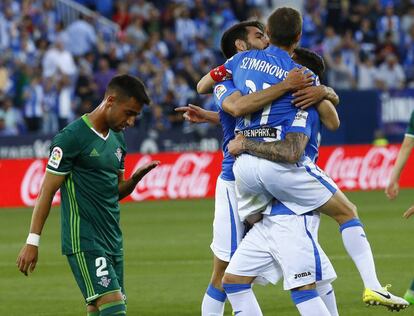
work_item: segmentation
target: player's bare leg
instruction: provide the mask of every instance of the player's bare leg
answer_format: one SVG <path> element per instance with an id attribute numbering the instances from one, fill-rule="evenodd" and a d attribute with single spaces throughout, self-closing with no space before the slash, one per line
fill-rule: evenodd
<path id="1" fill-rule="evenodd" d="M 401 298 L 393 295 L 387 291 L 387 289 L 382 287 L 377 277 L 373 255 L 362 224 L 358 218 L 356 206 L 350 202 L 346 196 L 339 190 L 338 190 L 329 201 L 319 208 L 319 211 L 335 219 L 340 226 L 340 230 L 345 248 L 357 267 L 363 281 L 365 289 L 363 297 L 364 302 L 371 305 L 383 305 L 393 310 L 398 310 L 408 306 L 408 302 Z"/>
<path id="2" fill-rule="evenodd" d="M 99 309 L 94 305 L 90 304 L 88 305 L 87 306 L 87 316 L 99 316 L 100 314 Z"/>
<path id="3" fill-rule="evenodd" d="M 214 255 L 213 262 L 213 270 L 211 280 L 203 299 L 201 310 L 202 312 L 202 316 L 222 316 L 224 312 L 225 301 L 227 297 L 222 286 L 222 279 L 224 275 L 226 269 L 229 263 L 221 260 Z"/>

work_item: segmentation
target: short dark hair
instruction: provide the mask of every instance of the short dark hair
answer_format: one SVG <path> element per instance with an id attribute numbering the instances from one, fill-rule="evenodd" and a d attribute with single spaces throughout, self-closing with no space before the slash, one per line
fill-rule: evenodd
<path id="1" fill-rule="evenodd" d="M 232 26 L 225 31 L 222 36 L 221 41 L 221 50 L 225 58 L 229 59 L 237 53 L 237 49 L 235 45 L 235 41 L 239 39 L 245 41 L 247 41 L 248 32 L 246 27 L 256 27 L 264 33 L 264 26 L 261 22 L 254 20 L 250 21 L 246 21 L 238 23 Z"/>
<path id="2" fill-rule="evenodd" d="M 316 53 L 306 48 L 299 47 L 294 49 L 294 61 L 299 64 L 306 67 L 311 70 L 314 74 L 320 77 L 322 76 L 325 70 L 325 65 L 324 61 L 322 57 Z"/>
<path id="3" fill-rule="evenodd" d="M 146 88 L 143 82 L 138 78 L 134 76 L 126 74 L 118 75 L 113 77 L 109 83 L 106 90 L 106 95 L 110 91 L 115 91 L 119 93 L 119 95 L 124 96 L 129 98 L 133 98 L 142 105 L 148 105 L 151 101 L 147 93 Z"/>
<path id="4" fill-rule="evenodd" d="M 296 10 L 292 8 L 287 7 L 283 7 L 275 10 L 269 17 L 267 21 L 268 32 L 269 38 L 271 43 L 277 46 L 289 47 L 297 41 L 298 37 L 301 33 L 302 29 L 302 17 L 300 13 Z"/>

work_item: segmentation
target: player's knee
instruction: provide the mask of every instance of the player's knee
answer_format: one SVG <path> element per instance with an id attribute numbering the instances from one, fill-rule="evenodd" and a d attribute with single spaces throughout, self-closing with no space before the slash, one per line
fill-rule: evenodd
<path id="1" fill-rule="evenodd" d="M 122 315 L 126 315 L 126 307 L 124 299 L 119 301 L 117 301 L 106 303 L 100 306 L 99 307 L 100 316 L 105 316 Z"/>
<path id="2" fill-rule="evenodd" d="M 213 275 L 212 273 L 211 284 L 216 288 L 222 288 L 222 280 L 224 276 L 224 271 L 225 270 L 221 271 L 214 270 Z"/>
<path id="3" fill-rule="evenodd" d="M 237 284 L 238 282 L 238 277 L 235 275 L 230 274 L 226 273 L 225 273 L 222 279 L 222 284 Z"/>
<path id="4" fill-rule="evenodd" d="M 293 289 L 290 291 L 298 291 L 309 290 L 316 289 L 316 283 L 312 283 L 310 284 L 309 284 L 299 287 Z"/>

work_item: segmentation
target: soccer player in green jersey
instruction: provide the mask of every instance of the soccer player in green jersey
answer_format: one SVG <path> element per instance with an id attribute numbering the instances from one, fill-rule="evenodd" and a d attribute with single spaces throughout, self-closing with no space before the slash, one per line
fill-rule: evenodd
<path id="1" fill-rule="evenodd" d="M 61 223 L 62 251 L 67 258 L 78 285 L 86 301 L 88 315 L 126 315 L 126 309 L 123 282 L 123 254 L 122 235 L 119 224 L 120 214 L 119 201 L 131 193 L 142 177 L 158 165 L 157 160 L 138 168 L 128 180 L 124 180 L 124 164 L 126 149 L 123 130 L 133 125 L 144 105 L 150 102 L 143 83 L 138 79 L 129 75 L 121 75 L 112 78 L 107 88 L 103 101 L 93 112 L 86 114 L 66 127 L 55 136 L 52 142 L 50 155 L 40 193 L 33 211 L 29 236 L 17 259 L 17 264 L 20 271 L 26 275 L 35 269 L 38 258 L 38 251 L 40 236 L 51 207 L 52 200 L 57 190 L 61 189 Z"/>
<path id="2" fill-rule="evenodd" d="M 392 171 L 391 177 L 388 185 L 385 190 L 385 193 L 390 200 L 394 199 L 398 196 L 399 192 L 399 184 L 398 184 L 400 177 L 402 171 L 414 146 L 414 110 L 411 115 L 408 127 L 402 144 Z M 414 279 L 411 285 L 405 294 L 404 297 L 410 304 L 414 304 Z M 414 204 L 402 215 L 406 218 L 410 218 L 409 217 L 414 214 Z"/>

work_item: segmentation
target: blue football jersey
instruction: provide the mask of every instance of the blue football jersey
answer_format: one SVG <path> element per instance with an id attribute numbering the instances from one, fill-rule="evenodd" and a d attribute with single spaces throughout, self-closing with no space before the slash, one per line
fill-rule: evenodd
<path id="1" fill-rule="evenodd" d="M 222 106 L 223 100 L 228 96 L 237 91 L 232 80 L 226 80 L 215 85 L 213 92 L 215 102 L 219 115 L 220 121 L 223 131 L 223 141 L 222 145 L 223 155 L 222 168 L 221 179 L 229 181 L 233 181 L 235 180 L 233 172 L 234 157 L 228 152 L 227 146 L 230 140 L 234 139 L 235 135 L 234 133 L 236 124 L 236 119 L 229 114 L 222 110 Z"/>
<path id="2" fill-rule="evenodd" d="M 244 95 L 258 91 L 279 83 L 285 79 L 289 71 L 295 68 L 301 68 L 302 66 L 294 62 L 287 52 L 275 46 L 271 45 L 264 50 L 253 50 L 239 53 L 226 61 L 225 66 L 228 72 L 232 73 L 234 86 Z M 317 139 L 319 124 L 319 117 L 317 111 L 312 108 L 305 111 L 299 110 L 292 104 L 293 98 L 292 93 L 287 93 L 261 110 L 236 120 L 236 130 L 245 130 L 256 129 L 262 127 L 271 127 L 276 129 L 277 133 L 277 139 L 284 139 L 287 132 L 297 132 L 306 134 L 309 138 L 309 142 L 305 152 L 311 159 L 315 159 L 317 152 Z M 318 79 L 315 75 L 315 84 L 318 84 Z M 263 138 L 257 138 L 258 141 L 263 140 Z"/>

